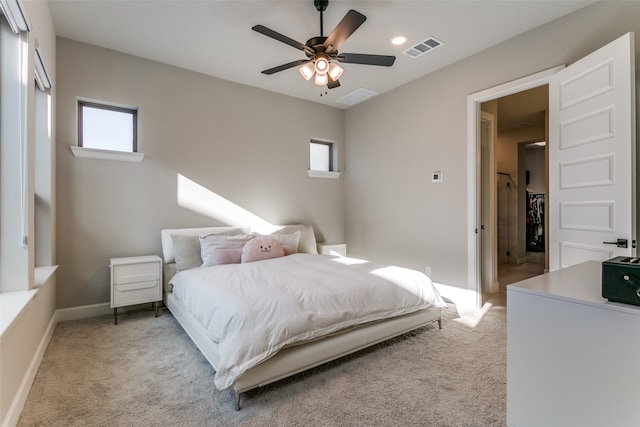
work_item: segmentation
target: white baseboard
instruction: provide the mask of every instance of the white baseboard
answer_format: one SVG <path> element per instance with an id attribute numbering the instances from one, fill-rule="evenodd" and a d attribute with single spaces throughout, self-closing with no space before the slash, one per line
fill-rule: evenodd
<path id="1" fill-rule="evenodd" d="M 83 319 L 88 318 L 105 315 L 113 315 L 113 308 L 111 308 L 110 303 L 100 303 L 102 304 L 97 304 L 60 309 L 56 310 L 56 319 L 58 323 L 66 321 Z M 135 305 L 118 307 L 118 313 L 123 313 L 129 311 L 133 311 L 138 309 L 145 304 L 139 304 Z"/>
<path id="2" fill-rule="evenodd" d="M 100 303 L 102 304 L 97 304 L 60 309 L 56 310 L 56 316 L 57 322 L 61 322 L 81 319 L 114 313 L 109 303 Z"/>
<path id="3" fill-rule="evenodd" d="M 25 374 L 21 382 L 17 392 L 7 412 L 5 419 L 3 420 L 2 427 L 16 426 L 18 422 L 23 409 L 26 402 L 34 380 L 44 355 L 53 335 L 57 322 L 55 313 L 54 313 L 41 340 Z"/>

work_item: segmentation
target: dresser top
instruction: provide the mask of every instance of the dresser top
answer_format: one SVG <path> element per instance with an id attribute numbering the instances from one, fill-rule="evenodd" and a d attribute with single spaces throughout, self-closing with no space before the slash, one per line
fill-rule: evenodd
<path id="1" fill-rule="evenodd" d="M 528 293 L 576 303 L 590 305 L 606 309 L 617 310 L 640 315 L 640 306 L 611 302 L 602 297 L 602 261 L 589 261 L 530 278 L 507 286 L 507 296 L 512 292 Z"/>

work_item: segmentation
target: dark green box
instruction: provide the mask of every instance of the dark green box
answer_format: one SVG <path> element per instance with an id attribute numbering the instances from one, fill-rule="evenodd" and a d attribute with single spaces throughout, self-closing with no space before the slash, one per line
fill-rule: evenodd
<path id="1" fill-rule="evenodd" d="M 636 305 L 640 305 L 640 258 L 632 257 L 617 257 L 603 262 L 602 266 L 602 296 L 610 301 L 626 303 Z"/>

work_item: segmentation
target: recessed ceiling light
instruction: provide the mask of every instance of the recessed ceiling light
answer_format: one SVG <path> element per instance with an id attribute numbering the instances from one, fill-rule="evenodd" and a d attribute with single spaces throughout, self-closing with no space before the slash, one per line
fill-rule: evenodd
<path id="1" fill-rule="evenodd" d="M 407 42 L 407 37 L 402 35 L 399 35 L 394 37 L 390 40 L 393 45 L 399 46 Z"/>

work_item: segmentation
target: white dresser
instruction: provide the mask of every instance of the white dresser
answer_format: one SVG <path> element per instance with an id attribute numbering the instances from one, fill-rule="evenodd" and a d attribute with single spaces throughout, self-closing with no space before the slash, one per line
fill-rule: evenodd
<path id="1" fill-rule="evenodd" d="M 145 256 L 118 258 L 111 258 L 110 262 L 111 280 L 111 306 L 114 310 L 114 320 L 117 325 L 118 320 L 117 311 L 119 307 L 152 302 L 155 306 L 157 317 L 159 303 L 162 299 L 162 258 L 155 256 Z"/>
<path id="2" fill-rule="evenodd" d="M 507 286 L 507 424 L 512 427 L 539 426 L 640 426 L 640 307 L 631 305 L 609 302 L 601 296 L 601 262 L 590 261 Z"/>

